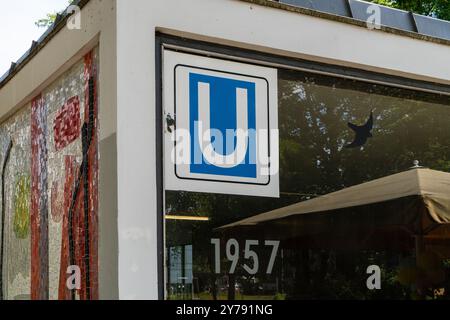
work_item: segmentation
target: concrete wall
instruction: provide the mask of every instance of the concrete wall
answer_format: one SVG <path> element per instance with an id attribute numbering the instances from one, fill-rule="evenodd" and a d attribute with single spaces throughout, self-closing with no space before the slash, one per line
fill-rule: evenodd
<path id="1" fill-rule="evenodd" d="M 99 49 L 99 79 L 100 161 L 99 168 L 100 182 L 99 191 L 100 195 L 99 212 L 99 267 L 100 299 L 111 299 L 118 298 L 117 265 L 118 254 L 117 243 L 117 181 L 116 158 L 116 47 L 116 5 L 115 0 L 92 0 L 83 8 L 81 18 L 82 26 L 81 30 L 71 30 L 64 28 L 10 81 L 0 91 L 0 116 L 1 122 L 5 122 L 13 113 L 29 104 L 32 99 L 46 88 L 91 50 L 98 45 Z"/>
<path id="2" fill-rule="evenodd" d="M 161 31 L 171 34 L 291 57 L 295 57 L 420 79 L 450 84 L 450 69 L 444 66 L 450 65 L 450 47 L 443 45 L 379 31 L 372 31 L 361 27 L 234 0 L 167 0 L 163 1 L 130 0 L 117 2 L 117 105 L 118 151 L 119 275 L 120 298 L 157 299 L 157 239 L 156 232 L 157 218 L 156 195 L 155 101 L 155 31 Z"/>
<path id="3" fill-rule="evenodd" d="M 446 84 L 450 83 L 450 47 L 444 45 L 377 31 L 371 31 L 361 27 L 235 0 L 169 0 L 159 1 L 137 0 L 91 0 L 82 11 L 82 30 L 62 29 L 0 92 L 0 119 L 4 122 L 14 112 L 27 105 L 35 95 L 43 90 L 90 50 L 98 44 L 100 67 L 99 79 L 100 137 L 100 234 L 99 238 L 100 272 L 100 298 L 153 299 L 158 298 L 157 256 L 156 157 L 155 128 L 155 31 L 161 31 L 170 34 L 281 55 L 346 66 Z"/>

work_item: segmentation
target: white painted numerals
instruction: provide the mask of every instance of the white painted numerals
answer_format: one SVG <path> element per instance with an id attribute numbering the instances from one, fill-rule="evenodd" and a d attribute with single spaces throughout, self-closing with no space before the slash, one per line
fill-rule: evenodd
<path id="1" fill-rule="evenodd" d="M 244 271 L 251 275 L 255 275 L 259 272 L 260 266 L 259 256 L 255 249 L 261 244 L 258 240 L 245 240 L 245 247 L 243 255 L 245 262 L 243 266 Z M 234 274 L 239 264 L 240 256 L 240 249 L 239 242 L 235 239 L 231 239 L 227 241 L 225 248 L 225 257 L 231 264 L 229 274 Z M 271 247 L 272 249 L 266 272 L 268 274 L 272 274 L 273 269 L 279 249 L 280 241 L 270 241 L 268 240 L 263 243 L 267 247 Z M 211 243 L 214 247 L 214 267 L 216 275 L 221 273 L 221 249 L 220 245 L 221 243 L 220 239 L 211 239 Z"/>

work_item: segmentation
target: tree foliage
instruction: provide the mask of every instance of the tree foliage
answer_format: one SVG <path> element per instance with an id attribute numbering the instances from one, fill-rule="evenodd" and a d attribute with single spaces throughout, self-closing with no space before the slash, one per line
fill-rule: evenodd
<path id="1" fill-rule="evenodd" d="M 54 22 L 56 18 L 57 14 L 58 13 L 49 13 L 45 16 L 47 17 L 42 18 L 35 22 L 35 25 L 40 28 L 47 28 L 51 26 Z"/>
<path id="2" fill-rule="evenodd" d="M 400 9 L 405 10 L 424 15 L 431 16 L 441 19 L 450 20 L 450 0 L 369 0 L 369 1 L 388 6 Z"/>
<path id="3" fill-rule="evenodd" d="M 40 19 L 35 22 L 35 25 L 40 28 L 47 28 L 51 26 L 55 21 L 58 14 L 61 14 L 65 11 L 63 9 L 62 11 L 50 13 L 47 14 L 46 17 Z M 71 0 L 69 0 L 68 3 L 70 5 L 74 2 Z"/>

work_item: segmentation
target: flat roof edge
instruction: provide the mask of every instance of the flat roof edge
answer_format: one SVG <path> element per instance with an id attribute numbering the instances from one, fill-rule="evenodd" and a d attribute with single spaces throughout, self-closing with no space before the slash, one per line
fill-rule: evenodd
<path id="1" fill-rule="evenodd" d="M 37 41 L 33 41 L 30 47 L 20 59 L 12 63 L 10 69 L 0 77 L 0 89 L 2 89 L 32 58 L 39 53 L 54 36 L 66 25 L 67 21 L 74 13 L 68 13 L 66 9 L 58 18 L 53 25 L 49 27 Z M 264 6 L 296 13 L 345 23 L 361 27 L 367 28 L 367 22 L 348 17 L 332 14 L 327 12 L 319 11 L 269 0 L 238 0 L 246 3 Z M 385 26 L 381 26 L 380 31 L 424 41 L 450 46 L 450 40 L 390 27 Z M 76 5 L 81 9 L 91 0 L 74 0 L 71 5 Z"/>
<path id="2" fill-rule="evenodd" d="M 362 27 L 367 29 L 367 22 L 348 17 L 310 9 L 269 0 L 238 0 L 240 1 L 263 6 L 306 15 L 349 24 L 356 26 Z M 419 40 L 450 46 L 450 40 L 445 39 L 432 36 L 390 27 L 381 25 L 379 30 L 372 30 L 375 31 L 382 31 L 388 33 L 407 37 Z"/>
<path id="3" fill-rule="evenodd" d="M 58 15 L 56 20 L 42 35 L 39 39 L 35 41 L 33 39 L 31 46 L 16 62 L 12 62 L 10 69 L 4 74 L 0 77 L 0 90 L 36 55 L 42 50 L 51 39 L 53 39 L 66 24 L 68 20 L 74 13 L 68 13 L 67 10 L 70 6 L 75 5 L 81 9 L 91 0 L 74 0 L 69 7 L 67 7 L 61 15 Z"/>

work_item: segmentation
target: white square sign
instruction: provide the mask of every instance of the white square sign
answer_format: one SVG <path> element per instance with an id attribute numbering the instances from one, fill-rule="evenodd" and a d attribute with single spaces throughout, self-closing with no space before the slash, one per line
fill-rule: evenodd
<path id="1" fill-rule="evenodd" d="M 163 121 L 165 150 L 164 154 L 165 186 L 166 190 L 172 190 L 271 197 L 279 197 L 279 159 L 277 70 L 245 63 L 240 63 L 165 50 L 163 58 L 163 104 L 164 108 Z"/>

